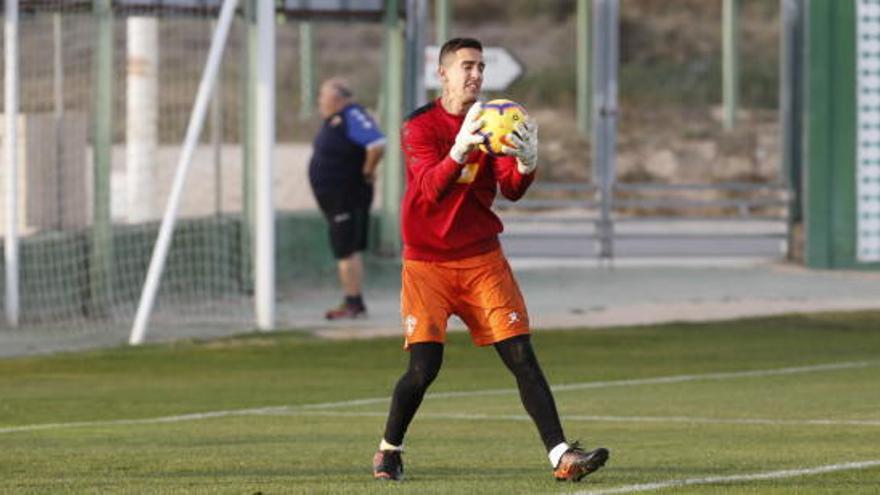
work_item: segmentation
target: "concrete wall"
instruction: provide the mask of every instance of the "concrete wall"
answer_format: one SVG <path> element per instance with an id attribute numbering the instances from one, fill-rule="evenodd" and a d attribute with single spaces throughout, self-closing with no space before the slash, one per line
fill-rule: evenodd
<path id="1" fill-rule="evenodd" d="M 81 227 L 87 224 L 91 216 L 91 201 L 90 162 L 86 162 L 86 135 L 88 128 L 84 114 L 69 113 L 60 121 L 51 113 L 19 114 L 17 130 L 18 148 L 18 228 L 22 235 L 44 229 L 65 229 Z M 4 171 L 0 176 L 0 198 L 4 198 L 6 170 L 5 156 L 0 156 L 0 170 Z M 0 201 L 0 225 L 6 224 L 5 198 Z M 0 140 L 5 140 L 5 128 L 0 125 Z"/>
<path id="2" fill-rule="evenodd" d="M 199 145 L 194 155 L 181 205 L 181 216 L 192 218 L 215 214 L 219 207 L 220 213 L 239 213 L 242 207 L 242 148 L 236 144 L 224 144 L 221 149 L 221 164 L 216 168 L 214 161 L 214 149 L 209 145 Z M 311 143 L 279 143 L 275 149 L 274 197 L 277 211 L 308 211 L 317 209 L 308 181 L 307 169 L 309 160 L 312 154 Z M 170 190 L 180 152 L 180 146 L 160 146 L 157 161 L 157 191 L 159 209 L 155 218 L 161 218 Z M 112 214 L 114 221 L 126 221 L 125 145 L 116 145 L 113 151 L 113 169 L 111 181 L 112 193 Z M 381 187 L 377 185 L 375 205 L 381 204 Z"/>

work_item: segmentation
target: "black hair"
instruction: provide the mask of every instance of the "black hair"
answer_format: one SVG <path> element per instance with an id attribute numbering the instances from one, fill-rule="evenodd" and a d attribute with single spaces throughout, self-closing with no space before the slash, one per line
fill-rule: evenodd
<path id="1" fill-rule="evenodd" d="M 478 40 L 474 38 L 452 38 L 444 43 L 440 51 L 438 62 L 442 66 L 444 57 L 449 54 L 453 54 L 459 50 L 465 48 L 472 48 L 481 51 L 482 53 L 483 49 L 482 43 Z"/>

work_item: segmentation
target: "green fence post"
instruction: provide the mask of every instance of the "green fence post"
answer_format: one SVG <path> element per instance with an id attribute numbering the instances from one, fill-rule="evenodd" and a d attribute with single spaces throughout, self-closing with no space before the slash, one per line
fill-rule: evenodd
<path id="1" fill-rule="evenodd" d="M 400 205 L 403 188 L 403 168 L 400 143 L 400 127 L 402 119 L 403 79 L 404 55 L 403 24 L 399 17 L 399 0 L 386 0 L 383 23 L 385 32 L 384 47 L 383 82 L 383 122 L 387 138 L 384 162 L 382 169 L 382 207 L 379 226 L 379 251 L 386 255 L 398 255 L 401 247 L 400 222 Z"/>
<path id="2" fill-rule="evenodd" d="M 113 251 L 112 246 L 111 203 L 110 178 L 112 166 L 114 79 L 114 46 L 112 0 L 95 0 L 93 6 L 97 20 L 96 43 L 93 92 L 93 225 L 90 259 L 90 297 L 87 306 L 88 313 L 94 316 L 103 316 L 107 314 L 112 288 L 111 276 Z"/>
<path id="3" fill-rule="evenodd" d="M 448 40 L 450 35 L 450 26 L 451 10 L 449 0 L 435 0 L 435 39 L 438 47 L 440 46 Z"/>
<path id="4" fill-rule="evenodd" d="M 441 47 L 450 37 L 451 9 L 449 0 L 435 0 L 435 43 L 437 47 Z M 442 96 L 442 90 L 438 89 L 434 92 L 435 97 Z"/>
<path id="5" fill-rule="evenodd" d="M 723 5 L 723 90 L 724 126 L 725 130 L 732 130 L 735 126 L 739 95 L 738 96 L 739 69 L 738 65 L 739 49 L 739 0 L 724 0 Z"/>
<path id="6" fill-rule="evenodd" d="M 257 41 L 258 31 L 256 20 L 256 0 L 242 0 L 242 5 L 245 28 L 245 40 L 242 61 L 242 72 L 241 77 L 244 107 L 241 122 L 242 161 L 241 166 L 242 207 L 239 243 L 240 257 L 240 286 L 243 291 L 250 293 L 253 289 L 253 215 L 254 181 L 253 174 L 255 159 L 254 139 L 255 135 L 255 117 L 256 65 L 258 45 Z"/>
<path id="7" fill-rule="evenodd" d="M 314 46 L 314 36 L 312 22 L 308 21 L 301 21 L 299 24 L 299 40 L 300 44 L 299 48 L 300 86 L 300 110 L 299 114 L 300 118 L 304 120 L 312 117 L 314 112 L 315 92 Z"/>
<path id="8" fill-rule="evenodd" d="M 810 0 L 808 10 L 807 63 L 805 69 L 807 81 L 806 110 L 806 165 L 804 183 L 805 262 L 809 267 L 828 268 L 842 267 L 854 264 L 855 224 L 855 38 L 855 19 L 854 2 L 840 2 L 836 0 Z"/>
<path id="9" fill-rule="evenodd" d="M 577 0 L 577 39 L 576 56 L 577 86 L 576 94 L 577 100 L 577 125 L 580 132 L 588 136 L 591 130 L 592 110 L 591 105 L 592 93 L 590 76 L 591 62 L 591 46 L 590 42 L 591 34 L 590 24 L 591 24 L 592 0 Z"/>
<path id="10" fill-rule="evenodd" d="M 831 239 L 832 249 L 832 266 L 838 268 L 856 266 L 856 148 L 857 120 L 856 107 L 856 30 L 855 1 L 840 2 L 834 1 L 833 23 L 834 49 L 833 61 L 835 65 L 830 72 L 833 78 L 834 92 L 827 97 L 834 100 L 833 108 L 834 138 L 832 161 L 828 163 L 832 177 Z"/>

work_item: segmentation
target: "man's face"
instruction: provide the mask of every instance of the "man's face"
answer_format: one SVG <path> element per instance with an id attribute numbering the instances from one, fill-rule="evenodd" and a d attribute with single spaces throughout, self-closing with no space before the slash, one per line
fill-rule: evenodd
<path id="1" fill-rule="evenodd" d="M 485 66 L 481 51 L 473 48 L 461 48 L 454 53 L 448 55 L 438 69 L 444 93 L 466 104 L 475 102 L 480 92 L 483 79 L 483 73 Z"/>
<path id="2" fill-rule="evenodd" d="M 342 98 L 339 94 L 337 88 L 331 84 L 323 84 L 320 89 L 318 99 L 318 106 L 319 112 L 323 118 L 327 118 L 340 110 L 340 105 Z"/>

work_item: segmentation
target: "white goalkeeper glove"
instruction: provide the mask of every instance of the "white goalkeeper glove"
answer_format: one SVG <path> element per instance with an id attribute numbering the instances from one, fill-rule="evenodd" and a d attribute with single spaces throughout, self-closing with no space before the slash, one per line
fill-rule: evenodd
<path id="1" fill-rule="evenodd" d="M 536 169 L 537 165 L 538 135 L 538 125 L 533 119 L 529 118 L 523 123 L 517 125 L 514 133 L 508 134 L 508 140 L 515 145 L 515 149 L 508 146 L 502 146 L 502 153 L 517 157 L 517 168 L 520 173 L 524 175 L 530 174 Z"/>
<path id="2" fill-rule="evenodd" d="M 455 143 L 451 149 L 449 154 L 452 159 L 459 164 L 463 164 L 469 153 L 478 145 L 484 142 L 484 137 L 476 132 L 485 124 L 479 117 L 482 111 L 482 102 L 476 102 L 471 107 L 467 113 L 460 129 L 455 139 Z"/>

